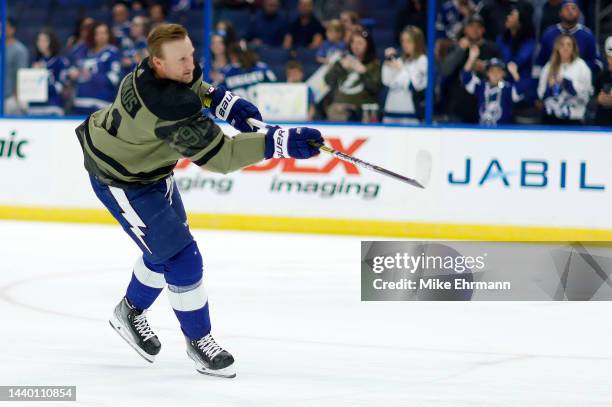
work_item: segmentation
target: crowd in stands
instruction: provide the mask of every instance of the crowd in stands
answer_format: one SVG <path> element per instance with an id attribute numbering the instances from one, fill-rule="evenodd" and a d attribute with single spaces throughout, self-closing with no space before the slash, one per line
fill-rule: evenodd
<path id="1" fill-rule="evenodd" d="M 111 102 L 123 76 L 147 56 L 146 36 L 153 27 L 164 22 L 178 22 L 188 25 L 201 60 L 210 66 L 208 81 L 225 86 L 245 98 L 253 99 L 255 84 L 269 82 L 309 83 L 323 81 L 329 92 L 316 94 L 308 88 L 308 118 L 312 120 L 353 121 L 408 124 L 424 122 L 427 87 L 434 88 L 434 118 L 437 122 L 474 123 L 489 126 L 517 123 L 612 125 L 612 36 L 597 37 L 584 25 L 585 17 L 579 0 L 439 0 L 436 12 L 434 61 L 427 60 L 427 0 L 387 0 L 376 2 L 353 0 L 214 0 L 214 28 L 210 38 L 210 61 L 202 60 L 202 1 L 192 0 L 154 1 L 115 1 L 106 16 L 89 16 L 85 7 L 72 35 L 64 43 L 50 27 L 41 27 L 32 45 L 18 41 L 20 27 L 9 17 L 6 28 L 5 71 L 5 114 L 41 115 L 88 114 Z M 49 72 L 48 101 L 25 105 L 16 99 L 16 72 L 25 67 L 46 68 Z"/>

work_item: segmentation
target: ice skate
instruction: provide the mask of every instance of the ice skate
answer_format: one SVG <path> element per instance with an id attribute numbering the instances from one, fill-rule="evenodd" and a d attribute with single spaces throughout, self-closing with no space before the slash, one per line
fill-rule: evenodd
<path id="1" fill-rule="evenodd" d="M 218 346 L 210 333 L 198 340 L 191 340 L 186 337 L 187 347 L 187 354 L 194 362 L 196 366 L 196 370 L 200 373 L 208 375 L 229 378 L 234 378 L 236 374 L 234 366 L 234 358 L 229 352 Z"/>
<path id="2" fill-rule="evenodd" d="M 124 297 L 114 310 L 113 315 L 109 321 L 110 324 L 125 341 L 140 355 L 149 362 L 153 363 L 155 357 L 159 352 L 161 348 L 161 344 L 157 337 L 151 329 L 146 319 L 146 311 L 140 311 L 132 307 Z"/>

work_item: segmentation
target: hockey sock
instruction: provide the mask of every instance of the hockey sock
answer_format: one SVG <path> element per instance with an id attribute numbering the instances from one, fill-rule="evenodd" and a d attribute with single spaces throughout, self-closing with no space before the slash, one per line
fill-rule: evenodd
<path id="1" fill-rule="evenodd" d="M 134 266 L 132 276 L 126 292 L 126 297 L 131 305 L 138 310 L 143 310 L 147 309 L 151 306 L 162 290 L 165 284 L 164 273 L 164 267 L 161 265 L 154 265 L 144 260 L 141 256 Z"/>
<path id="2" fill-rule="evenodd" d="M 208 334 L 211 329 L 207 294 L 203 279 L 203 263 L 201 254 L 195 241 L 165 263 L 165 277 L 168 284 L 168 297 L 185 335 L 191 339 L 198 339 Z"/>

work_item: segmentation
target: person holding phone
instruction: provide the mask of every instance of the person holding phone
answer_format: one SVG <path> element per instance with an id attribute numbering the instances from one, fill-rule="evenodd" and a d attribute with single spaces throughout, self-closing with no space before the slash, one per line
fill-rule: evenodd
<path id="1" fill-rule="evenodd" d="M 427 58 L 425 54 L 425 48 L 424 35 L 420 29 L 413 26 L 405 27 L 400 36 L 401 48 L 401 55 L 397 55 L 395 48 L 389 48 L 385 50 L 385 61 L 382 68 L 382 83 L 389 88 L 385 103 L 383 122 L 388 123 L 399 123 L 403 124 L 418 123 L 423 118 L 424 102 L 424 91 L 427 85 Z"/>

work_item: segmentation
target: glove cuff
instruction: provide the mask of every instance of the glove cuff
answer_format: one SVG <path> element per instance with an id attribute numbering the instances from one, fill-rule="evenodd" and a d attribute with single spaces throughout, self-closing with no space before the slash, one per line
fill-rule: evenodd
<path id="1" fill-rule="evenodd" d="M 232 107 L 240 97 L 225 89 L 223 87 L 217 88 L 211 86 L 208 92 L 210 96 L 212 101 L 211 106 L 216 117 L 223 120 L 227 122 L 231 111 Z M 217 93 L 222 94 L 222 96 L 217 94 Z"/>
<path id="2" fill-rule="evenodd" d="M 290 156 L 288 150 L 289 130 L 278 128 L 280 127 L 273 127 L 268 130 L 266 137 L 265 159 L 274 158 L 289 158 Z"/>

